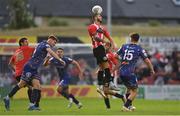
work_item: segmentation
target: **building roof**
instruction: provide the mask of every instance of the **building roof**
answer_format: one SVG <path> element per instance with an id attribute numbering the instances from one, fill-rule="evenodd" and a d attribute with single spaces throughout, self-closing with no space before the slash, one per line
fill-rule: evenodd
<path id="1" fill-rule="evenodd" d="M 115 18 L 159 18 L 176 19 L 180 19 L 180 6 L 174 4 L 173 0 L 111 0 L 112 2 L 112 17 Z M 91 9 L 94 5 L 98 5 L 102 6 L 103 10 L 103 15 L 106 16 L 107 8 L 107 0 L 29 0 L 30 8 L 32 12 L 33 12 L 35 16 L 59 16 L 80 17 L 90 17 L 91 13 Z M 7 13 L 7 8 L 6 10 L 7 4 L 6 0 L 0 0 L 0 15 L 6 15 Z"/>

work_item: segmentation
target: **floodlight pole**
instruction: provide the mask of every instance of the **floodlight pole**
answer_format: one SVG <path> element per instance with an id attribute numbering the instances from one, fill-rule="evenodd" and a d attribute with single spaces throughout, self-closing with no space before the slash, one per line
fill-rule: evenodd
<path id="1" fill-rule="evenodd" d="M 107 0 L 107 27 L 110 34 L 111 34 L 111 20 L 112 16 L 111 11 L 111 0 Z"/>

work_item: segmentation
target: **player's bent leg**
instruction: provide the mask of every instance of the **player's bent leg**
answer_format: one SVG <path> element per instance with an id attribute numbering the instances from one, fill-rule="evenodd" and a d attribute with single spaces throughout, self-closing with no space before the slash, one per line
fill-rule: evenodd
<path id="1" fill-rule="evenodd" d="M 27 86 L 28 88 L 27 92 L 28 96 L 29 102 L 32 103 L 32 94 L 33 88 L 29 86 Z"/>
<path id="2" fill-rule="evenodd" d="M 35 102 L 35 107 L 40 107 L 39 104 L 40 104 L 41 96 L 41 88 L 38 92 L 38 98 L 36 104 Z M 40 111 L 40 108 L 39 109 Z"/>
<path id="3" fill-rule="evenodd" d="M 126 107 L 127 108 L 132 111 L 136 109 L 134 108 L 136 107 L 132 106 L 132 102 L 135 98 L 137 94 L 137 88 L 135 87 L 131 87 L 130 90 L 130 94 L 126 102 L 123 107 Z M 125 109 L 126 108 L 124 108 L 124 109 Z"/>
<path id="4" fill-rule="evenodd" d="M 105 93 L 104 95 L 103 86 L 104 81 L 103 80 L 104 76 L 103 78 L 104 72 L 105 71 L 99 70 L 98 73 L 98 84 L 97 91 L 103 98 L 107 98 L 106 97 Z"/>
<path id="5" fill-rule="evenodd" d="M 110 101 L 107 93 L 106 95 L 105 93 L 106 97 L 105 99 L 104 97 L 104 102 L 106 106 L 107 110 L 108 109 L 112 108 L 110 106 Z"/>
<path id="6" fill-rule="evenodd" d="M 125 95 L 122 95 L 111 90 L 107 90 L 105 93 L 109 95 L 112 95 L 118 98 L 122 99 L 123 103 L 127 102 L 126 101 L 126 99 Z"/>
<path id="7" fill-rule="evenodd" d="M 17 92 L 18 91 L 20 91 L 18 90 L 26 85 L 26 82 L 22 80 L 10 91 L 10 92 L 7 96 L 3 98 L 3 99 L 5 106 L 6 110 L 9 111 L 10 109 L 10 98 L 14 96 Z"/>
<path id="8" fill-rule="evenodd" d="M 111 90 L 120 91 L 120 88 L 119 88 L 111 81 L 109 85 L 109 87 Z"/>
<path id="9" fill-rule="evenodd" d="M 104 92 L 103 89 L 103 85 L 102 87 L 98 87 L 97 90 L 97 91 L 103 98 L 107 98 L 107 97 Z"/>
<path id="10" fill-rule="evenodd" d="M 40 81 L 38 79 L 34 78 L 33 77 L 32 84 L 33 88 L 32 95 L 32 102 L 29 107 L 28 109 L 29 111 L 36 110 L 40 110 L 40 108 L 35 106 L 35 105 L 38 101 L 38 99 L 41 87 L 40 89 Z"/>
<path id="11" fill-rule="evenodd" d="M 69 95 L 67 89 L 67 87 L 59 85 L 57 89 L 57 92 L 67 99 L 69 100 Z"/>

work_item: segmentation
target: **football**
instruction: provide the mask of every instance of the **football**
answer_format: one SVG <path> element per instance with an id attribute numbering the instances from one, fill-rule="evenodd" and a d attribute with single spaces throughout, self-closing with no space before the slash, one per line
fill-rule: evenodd
<path id="1" fill-rule="evenodd" d="M 92 8 L 92 12 L 95 14 L 101 14 L 103 10 L 101 6 L 97 5 L 96 5 Z"/>

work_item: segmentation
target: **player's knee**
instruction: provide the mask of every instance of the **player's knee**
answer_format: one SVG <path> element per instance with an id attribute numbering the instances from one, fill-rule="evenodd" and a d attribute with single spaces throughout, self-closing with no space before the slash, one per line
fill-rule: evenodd
<path id="1" fill-rule="evenodd" d="M 61 94 L 62 90 L 62 87 L 58 86 L 57 90 L 56 88 L 57 92 Z"/>
<path id="2" fill-rule="evenodd" d="M 36 89 L 41 90 L 40 84 L 34 84 L 33 87 L 33 89 Z"/>
<path id="3" fill-rule="evenodd" d="M 109 94 L 109 88 L 108 87 L 104 87 L 104 92 L 105 94 Z"/>
<path id="4" fill-rule="evenodd" d="M 26 86 L 26 82 L 22 80 L 18 83 L 19 88 L 24 88 L 22 87 Z"/>
<path id="5" fill-rule="evenodd" d="M 61 90 L 60 94 L 65 97 L 66 97 L 68 93 L 64 90 Z"/>

